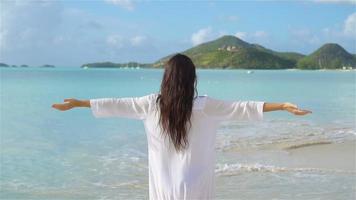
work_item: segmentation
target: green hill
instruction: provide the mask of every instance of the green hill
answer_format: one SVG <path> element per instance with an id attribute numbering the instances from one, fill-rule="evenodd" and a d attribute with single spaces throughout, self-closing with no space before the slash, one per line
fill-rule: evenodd
<path id="1" fill-rule="evenodd" d="M 253 44 L 254 47 L 262 51 L 268 52 L 283 58 L 288 59 L 293 61 L 295 65 L 301 58 L 305 57 L 305 55 L 299 53 L 293 52 L 279 52 L 268 49 L 262 46 L 257 44 Z"/>
<path id="2" fill-rule="evenodd" d="M 304 56 L 304 55 L 296 53 L 289 53 L 277 52 L 256 44 L 250 44 L 234 36 L 223 36 L 215 40 L 204 43 L 182 52 L 184 54 L 190 57 L 198 68 L 235 68 L 258 69 L 282 69 L 295 67 L 298 60 Z M 162 67 L 165 61 L 166 61 L 173 55 L 169 55 L 161 59 L 154 63 L 154 67 Z"/>
<path id="3" fill-rule="evenodd" d="M 329 43 L 324 45 L 314 52 L 308 56 L 304 57 L 304 58 L 299 60 L 297 64 L 297 68 L 302 69 L 340 69 L 344 67 L 349 67 L 356 68 L 356 57 L 351 54 L 347 52 L 344 48 L 337 44 L 331 43 Z"/>

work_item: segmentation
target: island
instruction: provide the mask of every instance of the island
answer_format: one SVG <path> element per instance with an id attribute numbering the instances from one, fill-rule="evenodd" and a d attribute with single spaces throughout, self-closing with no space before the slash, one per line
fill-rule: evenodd
<path id="1" fill-rule="evenodd" d="M 295 52 L 280 52 L 269 49 L 257 44 L 250 44 L 234 36 L 228 36 L 223 36 L 215 40 L 201 44 L 197 46 L 184 51 L 182 53 L 190 57 L 198 68 L 239 69 L 356 69 L 356 56 L 349 53 L 338 44 L 326 44 L 308 56 Z M 163 66 L 164 64 L 173 54 L 157 60 L 153 65 L 158 68 Z"/>
<path id="2" fill-rule="evenodd" d="M 252 44 L 242 40 L 240 38 L 230 35 L 225 35 L 215 40 L 203 43 L 181 52 L 178 52 L 188 56 L 192 59 L 197 68 L 210 69 L 356 69 L 356 54 L 351 54 L 338 44 L 330 43 L 324 45 L 309 55 L 305 55 L 297 52 L 281 52 L 272 50 L 257 44 Z M 144 64 L 136 62 L 122 63 L 102 62 L 83 64 L 81 68 L 162 68 L 168 59 L 172 57 L 175 53 L 172 53 L 152 63 L 146 63 Z"/>
<path id="3" fill-rule="evenodd" d="M 11 67 L 15 68 L 19 66 L 16 65 L 11 65 L 3 63 L 0 63 L 0 67 Z"/>
<path id="4" fill-rule="evenodd" d="M 46 64 L 39 67 L 48 68 L 54 68 L 56 66 L 52 65 Z"/>
<path id="5" fill-rule="evenodd" d="M 90 63 L 84 64 L 80 67 L 85 69 L 90 68 L 133 68 L 137 69 L 142 68 L 150 68 L 154 66 L 151 64 L 139 63 L 135 62 L 121 63 L 103 62 L 100 62 L 96 63 Z"/>
<path id="6" fill-rule="evenodd" d="M 15 67 L 27 68 L 30 66 L 26 64 L 16 65 L 11 65 L 4 63 L 0 63 L 0 67 L 10 67 L 17 68 Z M 52 65 L 46 64 L 38 67 L 49 68 L 53 68 L 56 66 Z"/>
<path id="7" fill-rule="evenodd" d="M 343 48 L 339 45 L 334 43 L 329 43 L 324 45 L 317 50 L 316 51 L 300 60 L 297 64 L 297 68 L 302 69 L 350 69 L 355 68 L 356 64 L 356 61 L 355 56 L 349 53 Z"/>
<path id="8" fill-rule="evenodd" d="M 9 65 L 4 63 L 0 63 L 0 67 L 9 67 Z"/>

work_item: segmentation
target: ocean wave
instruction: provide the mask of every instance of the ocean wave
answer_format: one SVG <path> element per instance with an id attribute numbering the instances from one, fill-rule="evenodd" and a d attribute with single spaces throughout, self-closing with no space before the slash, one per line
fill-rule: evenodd
<path id="1" fill-rule="evenodd" d="M 337 125 L 331 125 L 327 127 L 322 127 L 308 124 L 298 123 L 293 124 L 293 126 L 289 128 L 280 124 L 276 124 L 272 123 L 272 128 L 257 129 L 253 128 L 241 128 L 235 127 L 235 128 L 219 130 L 221 134 L 217 134 L 217 140 L 216 151 L 227 151 L 245 149 L 271 149 L 269 148 L 286 150 L 305 147 L 314 145 L 318 145 L 336 143 L 340 143 L 348 141 L 356 141 L 356 130 L 352 127 L 334 127 Z"/>
<path id="2" fill-rule="evenodd" d="M 106 184 L 102 182 L 98 181 L 100 182 L 93 182 L 92 185 L 97 187 L 108 188 L 114 189 L 122 187 L 137 188 L 143 187 L 145 184 L 137 180 L 133 180 L 133 181 L 117 183 L 113 184 Z"/>
<path id="3" fill-rule="evenodd" d="M 234 163 L 230 164 L 224 163 L 226 164 L 217 164 L 215 169 L 215 173 L 219 176 L 232 176 L 248 172 L 272 173 L 293 172 L 308 172 L 323 173 L 327 172 L 332 173 L 350 173 L 355 174 L 356 172 L 354 171 L 334 170 L 330 169 L 310 168 L 291 168 L 281 167 L 270 165 L 265 165 L 257 163 L 255 164 L 246 164 Z"/>
<path id="4" fill-rule="evenodd" d="M 328 141 L 310 141 L 312 142 L 307 142 L 299 144 L 293 144 L 289 146 L 284 147 L 285 150 L 289 150 L 302 148 L 306 147 L 315 146 L 322 145 L 331 144 L 334 142 Z"/>

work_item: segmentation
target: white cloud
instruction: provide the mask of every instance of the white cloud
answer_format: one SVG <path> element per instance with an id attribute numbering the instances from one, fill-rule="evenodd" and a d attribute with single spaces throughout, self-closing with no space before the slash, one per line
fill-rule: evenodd
<path id="1" fill-rule="evenodd" d="M 356 38 L 356 12 L 348 16 L 344 23 L 344 27 L 343 31 L 346 36 L 349 36 L 353 38 Z"/>
<path id="2" fill-rule="evenodd" d="M 314 2 L 321 3 L 337 3 L 352 4 L 356 4 L 356 0 L 314 0 Z"/>
<path id="3" fill-rule="evenodd" d="M 0 42 L 0 61 L 9 64 L 26 64 L 35 66 L 39 65 L 48 64 L 71 66 L 77 66 L 84 63 L 109 60 L 123 62 L 133 60 L 145 62 L 151 61 L 158 58 L 157 52 L 161 52 L 159 55 L 169 54 L 169 50 L 157 47 L 159 42 L 146 33 L 142 33 L 142 27 L 135 23 L 124 21 L 115 17 L 98 15 L 94 13 L 90 13 L 80 9 L 67 7 L 60 1 L 43 0 L 29 1 L 6 1 L 2 0 L 1 5 Z"/>
<path id="4" fill-rule="evenodd" d="M 214 36 L 213 32 L 211 27 L 207 27 L 199 30 L 195 33 L 193 33 L 191 37 L 191 42 L 194 44 L 192 45 L 197 45 L 208 41 L 212 39 Z"/>
<path id="5" fill-rule="evenodd" d="M 306 28 L 293 28 L 289 30 L 289 34 L 288 42 L 290 43 L 291 49 L 297 49 L 293 51 L 295 51 L 299 49 L 305 52 L 309 53 L 314 51 L 322 45 L 326 43 L 338 43 L 348 51 L 355 54 L 356 32 L 356 11 L 348 16 L 342 21 L 329 27 L 325 27 L 319 30 L 312 29 Z"/>
<path id="6" fill-rule="evenodd" d="M 21 1 L 1 1 L 1 13 L 2 11 L 0 27 L 0 47 L 4 52 L 11 51 L 15 49 L 25 49 L 30 47 L 35 48 L 41 47 L 47 43 L 52 41 L 56 34 L 56 32 L 61 24 L 61 12 L 62 8 L 58 2 L 41 1 L 31 2 L 32 3 Z"/>
<path id="7" fill-rule="evenodd" d="M 108 3 L 119 6 L 128 10 L 130 10 L 130 11 L 134 9 L 134 5 L 132 0 L 104 0 Z"/>
<path id="8" fill-rule="evenodd" d="M 135 36 L 130 39 L 131 45 L 134 46 L 139 46 L 141 45 L 146 41 L 147 37 L 142 35 L 137 35 L 139 36 Z"/>
<path id="9" fill-rule="evenodd" d="M 113 46 L 117 48 L 120 48 L 124 46 L 124 39 L 121 35 L 115 34 L 107 36 L 106 41 L 108 45 Z"/>
<path id="10" fill-rule="evenodd" d="M 245 32 L 237 32 L 236 31 L 235 36 L 241 39 L 245 39 L 247 35 L 247 33 Z"/>

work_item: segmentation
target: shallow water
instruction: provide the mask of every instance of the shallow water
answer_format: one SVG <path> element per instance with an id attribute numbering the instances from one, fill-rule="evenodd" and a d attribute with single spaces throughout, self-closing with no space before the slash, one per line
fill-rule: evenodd
<path id="1" fill-rule="evenodd" d="M 1 149 L 0 197 L 7 199 L 141 199 L 148 197 L 147 152 L 147 144 L 143 124 L 139 121 L 116 118 L 95 119 L 90 110 L 82 108 L 65 112 L 54 110 L 51 105 L 69 97 L 83 99 L 106 97 L 140 96 L 158 91 L 163 70 L 97 69 L 85 69 L 59 67 L 54 69 L 38 68 L 22 68 L 0 69 L 1 87 Z M 356 121 L 356 85 L 355 72 L 331 71 L 319 71 L 257 70 L 248 75 L 245 70 L 198 70 L 198 93 L 222 99 L 261 100 L 268 102 L 292 102 L 303 108 L 312 110 L 314 114 L 306 116 L 294 116 L 284 112 L 264 113 L 264 122 L 239 122 L 223 124 L 218 131 L 216 146 L 218 156 L 216 166 L 217 184 L 216 191 L 218 199 L 355 199 L 356 179 L 355 159 L 344 159 L 345 165 L 336 165 L 332 163 L 339 160 L 329 158 L 322 148 L 327 147 L 327 151 L 334 157 L 349 158 L 355 157 Z M 300 152 L 313 156 L 302 158 Z"/>

